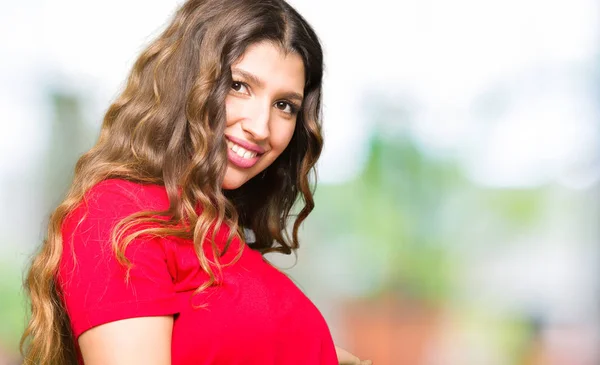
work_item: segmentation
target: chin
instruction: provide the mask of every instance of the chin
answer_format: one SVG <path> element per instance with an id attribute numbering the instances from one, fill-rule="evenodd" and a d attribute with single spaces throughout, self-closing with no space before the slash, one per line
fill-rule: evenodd
<path id="1" fill-rule="evenodd" d="M 225 179 L 222 184 L 222 189 L 225 190 L 234 190 L 242 186 L 244 182 L 228 181 Z"/>
<path id="2" fill-rule="evenodd" d="M 222 189 L 227 190 L 234 190 L 240 187 L 246 182 L 245 179 L 229 179 L 225 177 L 222 184 Z"/>
<path id="3" fill-rule="evenodd" d="M 222 184 L 222 189 L 227 190 L 234 190 L 240 187 L 246 183 L 249 180 L 247 175 L 241 173 L 230 167 L 228 167 L 224 178 Z"/>

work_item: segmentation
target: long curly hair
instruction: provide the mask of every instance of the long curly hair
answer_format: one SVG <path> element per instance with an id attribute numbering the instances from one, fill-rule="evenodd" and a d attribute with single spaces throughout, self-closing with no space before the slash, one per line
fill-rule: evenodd
<path id="1" fill-rule="evenodd" d="M 228 245 L 234 235 L 244 238 L 242 227 L 251 229 L 256 237 L 251 247 L 264 253 L 275 251 L 287 254 L 298 248 L 298 228 L 313 209 L 314 167 L 322 149 L 321 120 L 321 103 L 323 64 L 322 49 L 316 34 L 302 16 L 283 0 L 189 0 L 181 6 L 164 32 L 143 51 L 135 63 L 123 91 L 107 110 L 97 143 L 77 161 L 72 184 L 64 200 L 51 214 L 46 238 L 31 263 L 24 285 L 31 302 L 31 317 L 21 340 L 21 349 L 25 364 L 55 365 L 76 364 L 76 349 L 70 323 L 55 280 L 63 249 L 61 229 L 65 217 L 79 205 L 87 191 L 102 180 L 116 178 L 142 183 L 164 185 L 171 203 L 165 212 L 139 212 L 121 221 L 115 228 L 112 245 L 118 260 L 127 267 L 131 265 L 124 254 L 126 246 L 139 234 L 185 237 L 192 240 L 201 266 L 211 278 L 200 290 L 215 283 L 215 276 L 201 246 L 209 242 L 216 247 L 212 228 L 225 222 L 231 228 Z M 271 41 L 285 51 L 300 54 L 305 66 L 305 97 L 292 138 L 287 148 L 265 171 L 236 190 L 223 191 L 221 187 L 227 165 L 227 149 L 224 131 L 226 123 L 224 102 L 232 85 L 231 65 L 240 58 L 249 45 L 262 41 Z M 153 223 L 134 233 L 127 233 L 132 226 L 144 222 Z M 290 236 L 287 229 L 290 219 L 293 223 Z M 292 209 L 298 200 L 300 207 Z"/>

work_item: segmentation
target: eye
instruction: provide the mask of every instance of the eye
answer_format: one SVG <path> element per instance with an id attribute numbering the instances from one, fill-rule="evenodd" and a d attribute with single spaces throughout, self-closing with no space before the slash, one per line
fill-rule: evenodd
<path id="1" fill-rule="evenodd" d="M 247 94 L 248 92 L 246 84 L 242 82 L 238 81 L 233 81 L 231 85 L 231 89 L 239 93 Z"/>
<path id="2" fill-rule="evenodd" d="M 286 113 L 291 115 L 295 115 L 298 111 L 299 108 L 293 104 L 289 102 L 285 101 L 278 101 L 275 103 L 275 107 L 280 110 Z"/>

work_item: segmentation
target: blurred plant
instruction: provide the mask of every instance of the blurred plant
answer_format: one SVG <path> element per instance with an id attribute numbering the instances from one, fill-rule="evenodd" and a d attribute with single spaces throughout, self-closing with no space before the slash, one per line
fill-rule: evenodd
<path id="1" fill-rule="evenodd" d="M 31 192 L 32 196 L 38 196 L 36 208 L 45 213 L 39 216 L 47 216 L 59 202 L 71 182 L 74 166 L 80 154 L 91 147 L 93 135 L 83 119 L 81 96 L 55 89 L 49 89 L 47 93 L 47 100 L 53 112 L 49 137 L 48 149 L 41 159 L 41 168 L 37 169 L 33 177 L 36 183 L 31 185 L 37 190 L 44 190 Z M 25 325 L 27 313 L 25 300 L 22 288 L 22 274 L 26 269 L 21 266 L 22 262 L 18 260 L 14 262 L 0 262 L 0 343 L 11 356 L 18 353 L 18 342 Z M 39 242 L 26 242 L 31 244 L 26 252 L 21 252 L 27 257 L 32 255 L 35 247 L 39 246 Z M 31 228 L 40 229 L 42 238 L 45 233 L 45 223 L 33 222 Z M 20 232 L 16 240 L 22 242 L 24 233 Z"/>
<path id="2" fill-rule="evenodd" d="M 21 282 L 21 272 L 15 263 L 0 262 L 0 345 L 0 349 L 5 346 L 5 351 L 16 354 L 18 345 L 19 337 L 24 328 L 25 319 L 24 300 L 22 295 Z"/>
<path id="3" fill-rule="evenodd" d="M 354 271 L 359 275 L 374 275 L 367 282 L 372 285 L 363 285 L 362 296 L 393 292 L 405 297 L 436 303 L 450 299 L 461 263 L 461 253 L 469 249 L 503 242 L 507 235 L 516 235 L 532 226 L 542 215 L 546 196 L 543 190 L 506 190 L 481 187 L 469 181 L 456 158 L 451 155 L 442 157 L 433 156 L 416 143 L 409 132 L 401 125 L 410 122 L 410 111 L 395 104 L 378 103 L 372 111 L 375 128 L 370 144 L 370 153 L 364 170 L 353 180 L 337 185 L 320 185 L 315 196 L 316 202 L 315 217 L 309 223 L 320 241 L 337 242 L 342 236 L 345 242 L 338 247 L 343 250 L 357 250 L 360 261 L 348 264 L 361 266 L 361 270 Z M 346 279 L 354 283 L 361 283 L 359 276 Z"/>
<path id="4" fill-rule="evenodd" d="M 72 180 L 75 163 L 81 154 L 92 147 L 94 134 L 85 122 L 82 111 L 83 107 L 82 97 L 75 93 L 63 91 L 59 89 L 51 89 L 47 93 L 53 109 L 53 117 L 49 148 L 44 162 L 45 168 L 44 174 L 45 190 L 45 208 L 52 210 L 61 200 Z"/>
<path id="5" fill-rule="evenodd" d="M 425 158 L 406 137 L 392 142 L 376 136 L 372 139 L 370 157 L 364 171 L 357 178 L 342 185 L 323 185 L 318 188 L 316 196 L 318 209 L 316 213 L 321 219 L 313 220 L 326 241 L 332 239 L 342 231 L 347 235 L 357 237 L 365 266 L 377 266 L 382 268 L 380 287 L 374 288 L 372 294 L 381 291 L 399 291 L 406 295 L 420 298 L 439 299 L 448 291 L 451 277 L 450 261 L 445 247 L 443 207 L 443 193 L 460 180 L 455 165 L 435 162 Z"/>

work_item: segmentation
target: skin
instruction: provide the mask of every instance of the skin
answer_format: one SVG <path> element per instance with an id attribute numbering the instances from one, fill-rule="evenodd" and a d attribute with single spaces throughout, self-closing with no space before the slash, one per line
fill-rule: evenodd
<path id="1" fill-rule="evenodd" d="M 372 365 L 372 361 L 370 360 L 361 360 L 356 356 L 352 354 L 346 350 L 336 346 L 336 352 L 338 360 L 339 365 Z"/>
<path id="2" fill-rule="evenodd" d="M 265 169 L 284 151 L 291 139 L 295 128 L 297 111 L 301 107 L 304 84 L 304 66 L 301 57 L 294 53 L 285 54 L 279 47 L 267 42 L 260 42 L 249 47 L 244 54 L 232 67 L 233 82 L 231 91 L 226 100 L 227 123 L 225 135 L 256 146 L 263 150 L 256 164 L 249 168 L 241 168 L 229 162 L 223 184 L 223 189 L 236 189 Z M 100 325 L 85 332 L 79 337 L 79 345 L 86 365 L 171 365 L 171 339 L 174 320 L 172 316 L 157 316 L 125 319 Z M 344 349 L 336 347 L 336 351 L 340 365 L 368 365 L 371 361 L 362 361 Z"/>
<path id="3" fill-rule="evenodd" d="M 232 65 L 232 77 L 234 81 L 231 91 L 226 100 L 227 125 L 225 131 L 226 138 L 233 137 L 257 146 L 265 151 L 259 158 L 258 162 L 250 168 L 241 168 L 229 162 L 223 183 L 223 189 L 236 189 L 265 169 L 284 151 L 292 138 L 296 123 L 297 111 L 301 106 L 305 81 L 304 66 L 301 57 L 295 53 L 285 54 L 276 46 L 268 42 L 260 42 L 249 47 L 241 59 Z"/>

